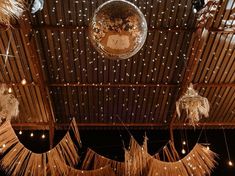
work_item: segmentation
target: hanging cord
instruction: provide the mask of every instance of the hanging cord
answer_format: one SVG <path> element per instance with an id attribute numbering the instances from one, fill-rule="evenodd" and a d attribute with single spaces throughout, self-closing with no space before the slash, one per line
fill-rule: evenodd
<path id="1" fill-rule="evenodd" d="M 204 123 L 201 130 L 198 138 L 196 143 L 198 143 L 200 139 L 205 126 L 205 123 Z"/>
<path id="2" fill-rule="evenodd" d="M 119 115 L 116 115 L 116 118 L 117 116 L 122 125 L 128 133 L 130 136 L 130 137 L 134 137 L 133 136 L 127 127 L 120 118 Z"/>
<path id="3" fill-rule="evenodd" d="M 223 125 L 222 127 L 223 133 L 226 147 L 227 152 L 229 161 L 231 160 L 230 155 L 230 154 L 227 141 L 226 135 L 224 129 Z"/>

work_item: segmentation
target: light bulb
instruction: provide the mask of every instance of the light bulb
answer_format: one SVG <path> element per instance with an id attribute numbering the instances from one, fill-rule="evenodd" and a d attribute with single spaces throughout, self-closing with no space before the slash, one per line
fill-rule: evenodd
<path id="1" fill-rule="evenodd" d="M 182 151 L 182 154 L 184 154 L 186 153 L 185 149 L 182 149 L 181 153 Z"/>
<path id="2" fill-rule="evenodd" d="M 9 88 L 8 91 L 8 93 L 12 93 L 12 88 Z"/>
<path id="3" fill-rule="evenodd" d="M 20 135 L 22 135 L 22 131 L 20 129 L 19 134 Z"/>
<path id="4" fill-rule="evenodd" d="M 210 147 L 209 146 L 205 147 L 208 149 L 206 150 L 210 150 Z"/>
<path id="5" fill-rule="evenodd" d="M 229 166 L 233 166 L 233 162 L 230 160 L 229 159 L 228 164 Z"/>
<path id="6" fill-rule="evenodd" d="M 183 141 L 182 144 L 185 145 L 186 145 L 186 141 Z"/>
<path id="7" fill-rule="evenodd" d="M 44 139 L 45 138 L 45 134 L 42 134 L 41 138 Z"/>
<path id="8" fill-rule="evenodd" d="M 1 147 L 5 148 L 6 146 L 6 144 L 2 144 L 4 145 Z"/>
<path id="9" fill-rule="evenodd" d="M 21 82 L 22 85 L 26 85 L 27 82 L 26 79 L 23 79 Z"/>
<path id="10" fill-rule="evenodd" d="M 33 137 L 35 135 L 32 133 L 31 132 L 30 137 Z"/>

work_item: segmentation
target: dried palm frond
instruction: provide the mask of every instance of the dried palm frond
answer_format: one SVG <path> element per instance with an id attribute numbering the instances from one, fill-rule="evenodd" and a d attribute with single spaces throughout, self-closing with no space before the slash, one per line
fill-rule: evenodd
<path id="1" fill-rule="evenodd" d="M 70 135 L 69 130 L 60 142 L 52 149 L 44 153 L 35 153 L 26 148 L 19 140 L 12 127 L 9 121 L 5 121 L 0 128 L 0 146 L 2 146 L 2 153 L 4 154 L 1 160 L 1 165 L 4 170 L 10 175 L 25 175 L 23 176 L 32 175 L 46 175 L 49 171 L 50 175 L 65 175 L 68 171 L 68 167 L 65 163 L 71 166 L 75 166 L 78 162 L 80 157 L 77 152 L 77 148 L 74 143 Z M 74 129 L 76 124 L 75 120 L 73 120 L 70 126 L 72 130 Z M 75 140 L 80 141 L 80 137 Z M 73 136 L 78 136 L 77 134 Z"/>
<path id="2" fill-rule="evenodd" d="M 19 103 L 18 101 L 13 94 L 8 93 L 8 90 L 5 84 L 2 84 L 0 88 L 0 123 L 1 123 L 3 119 L 10 121 L 12 117 L 14 117 L 18 116 L 19 112 Z"/>
<path id="3" fill-rule="evenodd" d="M 208 117 L 209 115 L 210 106 L 207 98 L 201 96 L 193 89 L 193 85 L 191 83 L 186 92 L 176 103 L 176 110 L 179 117 L 181 116 L 180 110 L 185 110 L 187 115 L 187 119 L 191 125 L 195 126 L 195 125 L 202 117 L 203 116 Z"/>
<path id="4" fill-rule="evenodd" d="M 11 24 L 10 23 L 11 18 L 20 18 L 25 8 L 25 1 L 23 0 L 0 0 L 0 23 L 7 25 L 7 26 Z"/>
<path id="5" fill-rule="evenodd" d="M 80 170 L 73 168 L 69 166 L 68 167 L 68 173 L 67 171 L 66 175 L 77 176 L 115 176 L 115 174 L 112 168 L 108 165 L 104 166 L 106 167 L 102 167 L 98 169 L 90 170 Z"/>
<path id="6" fill-rule="evenodd" d="M 201 176 L 210 175 L 216 164 L 215 158 L 217 157 L 217 154 L 208 149 L 204 146 L 200 144 L 196 144 L 189 154 L 180 160 L 173 162 L 167 162 L 152 158 L 150 161 L 149 173 L 147 174 L 150 176 L 160 175 L 175 176 L 181 175 L 182 176 L 192 175 Z"/>
<path id="7" fill-rule="evenodd" d="M 87 151 L 85 158 L 82 165 L 82 169 L 86 170 L 91 169 L 98 169 L 102 167 L 104 167 L 108 165 L 112 168 L 116 175 L 117 176 L 124 176 L 125 174 L 125 163 L 110 159 L 100 155 L 91 149 L 89 148 Z"/>

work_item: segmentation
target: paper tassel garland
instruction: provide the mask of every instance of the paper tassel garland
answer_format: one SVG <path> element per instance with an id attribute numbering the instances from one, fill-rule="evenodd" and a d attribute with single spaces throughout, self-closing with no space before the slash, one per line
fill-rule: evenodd
<path id="1" fill-rule="evenodd" d="M 1 161 L 2 168 L 10 175 L 25 175 L 23 176 L 32 175 L 47 175 L 48 172 L 51 175 L 65 175 L 68 171 L 68 167 L 64 164 L 66 163 L 70 166 L 74 166 L 78 163 L 79 157 L 77 153 L 77 149 L 71 138 L 69 130 L 60 142 L 52 149 L 47 152 L 43 153 L 35 153 L 31 151 L 24 147 L 24 145 L 20 142 L 13 129 L 9 121 L 6 121 L 1 125 L 0 130 L 0 146 L 2 146 L 2 152 L 4 153 L 3 157 Z M 71 129 L 74 133 L 77 139 L 76 140 L 80 143 L 80 137 L 77 133 L 76 124 L 75 120 L 73 120 L 70 126 Z"/>
<path id="2" fill-rule="evenodd" d="M 19 112 L 19 103 L 17 99 L 15 98 L 13 94 L 8 93 L 8 89 L 7 89 L 6 85 L 2 84 L 0 88 L 0 122 L 1 124 L 2 120 L 6 120 L 10 121 L 12 117 L 14 117 L 18 116 Z"/>
<path id="3" fill-rule="evenodd" d="M 24 5 L 25 1 L 23 0 L 0 0 L 0 23 L 5 24 L 3 25 L 9 26 L 11 18 L 19 18 L 22 14 L 25 8 Z"/>

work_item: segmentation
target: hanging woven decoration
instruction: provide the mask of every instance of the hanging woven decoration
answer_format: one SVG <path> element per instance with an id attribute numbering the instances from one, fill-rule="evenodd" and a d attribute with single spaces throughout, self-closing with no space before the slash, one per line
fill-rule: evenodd
<path id="1" fill-rule="evenodd" d="M 18 116 L 19 112 L 19 103 L 18 101 L 13 94 L 9 93 L 8 90 L 7 86 L 4 84 L 3 83 L 0 87 L 0 123 L 4 120 L 10 121 L 12 117 L 14 117 Z"/>
<path id="2" fill-rule="evenodd" d="M 24 145 L 20 142 L 11 125 L 10 121 L 6 121 L 1 125 L 0 130 L 0 146 L 2 146 L 2 150 L 3 156 L 1 161 L 1 165 L 4 170 L 10 175 L 25 175 L 23 176 L 32 175 L 42 175 L 46 176 L 48 172 L 50 176 L 51 175 L 65 175 L 68 173 L 69 169 L 65 163 L 70 166 L 74 166 L 78 163 L 79 159 L 79 155 L 77 153 L 77 148 L 74 143 L 70 135 L 69 130 L 60 142 L 52 149 L 44 153 L 35 153 L 24 147 Z M 73 120 L 70 125 L 70 128 L 76 138 L 77 142 L 81 143 L 80 142 L 80 137 L 77 133 L 77 128 L 75 120 Z"/>
<path id="3" fill-rule="evenodd" d="M 125 176 L 125 163 L 123 162 L 116 161 L 105 157 L 100 155 L 94 151 L 92 149 L 88 148 L 87 152 L 82 165 L 82 169 L 86 170 L 93 169 L 98 169 L 102 167 L 108 166 L 109 165 L 112 169 L 112 171 L 114 171 L 116 176 Z"/>
<path id="4" fill-rule="evenodd" d="M 214 168 L 216 164 L 215 157 L 217 156 L 213 151 L 209 150 L 204 146 L 200 144 L 196 144 L 189 154 L 182 159 L 174 162 L 169 162 L 163 161 L 156 159 L 151 159 L 149 165 L 150 163 L 149 172 L 148 176 L 157 176 L 155 175 L 164 176 L 179 176 L 179 175 L 183 176 L 192 175 L 199 176 L 203 176 L 210 175 L 213 168 Z"/>
<path id="5" fill-rule="evenodd" d="M 179 155 L 175 149 L 174 145 L 170 140 L 168 143 L 169 147 L 167 145 L 163 147 L 163 160 L 160 160 L 159 152 L 152 156 L 147 152 L 147 141 L 145 141 L 143 146 L 139 145 L 133 137 L 132 140 L 132 148 L 130 148 L 132 154 L 132 158 L 126 158 L 124 159 L 134 164 L 129 164 L 136 167 L 129 169 L 130 175 L 134 175 L 133 172 L 138 175 L 141 175 L 141 171 L 143 175 L 154 176 L 158 175 L 161 176 L 175 176 L 182 175 L 180 176 L 192 175 L 201 176 L 210 175 L 212 171 L 216 164 L 215 158 L 218 156 L 216 154 L 204 146 L 200 144 L 196 144 L 189 154 L 183 158 L 179 160 Z M 138 167 L 140 169 L 134 169 Z"/>
<path id="6" fill-rule="evenodd" d="M 195 126 L 198 121 L 202 118 L 202 116 L 208 117 L 209 115 L 209 111 L 210 107 L 209 104 L 208 99 L 199 95 L 198 95 L 197 91 L 194 90 L 192 85 L 191 83 L 186 92 L 176 103 L 176 107 L 177 113 L 180 118 L 181 114 L 181 110 L 185 110 L 187 115 L 186 121 L 187 119 L 191 125 Z"/>
<path id="7" fill-rule="evenodd" d="M 26 2 L 23 0 L 0 0 L 0 25 L 1 23 L 9 27 L 11 18 L 20 18 L 21 14 L 22 15 L 25 8 L 24 3 Z"/>
<path id="8" fill-rule="evenodd" d="M 145 141 L 143 146 L 140 146 L 133 136 L 131 136 L 129 148 L 125 150 L 125 171 L 127 176 L 138 176 L 147 175 L 148 171 L 148 164 L 149 158 L 147 154 L 147 150 L 146 143 L 148 141 Z"/>

